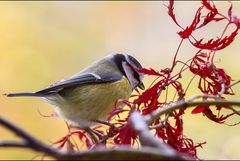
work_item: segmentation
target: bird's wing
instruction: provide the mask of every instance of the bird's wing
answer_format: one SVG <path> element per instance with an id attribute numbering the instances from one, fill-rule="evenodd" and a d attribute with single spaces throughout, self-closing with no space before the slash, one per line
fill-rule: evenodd
<path id="1" fill-rule="evenodd" d="M 76 76 L 70 78 L 65 80 L 60 81 L 52 85 L 47 88 L 44 89 L 37 92 L 35 93 L 40 94 L 48 93 L 57 92 L 64 88 L 70 87 L 77 86 L 85 84 L 90 84 L 95 83 L 93 84 L 100 83 L 114 82 L 120 80 L 121 80 L 122 76 L 123 75 L 111 73 L 99 74 L 99 75 L 91 73 L 86 73 L 88 74 L 83 74 Z"/>

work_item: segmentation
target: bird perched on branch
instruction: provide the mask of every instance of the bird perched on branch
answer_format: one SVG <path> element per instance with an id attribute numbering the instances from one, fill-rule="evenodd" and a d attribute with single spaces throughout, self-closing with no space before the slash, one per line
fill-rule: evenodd
<path id="1" fill-rule="evenodd" d="M 143 74 L 137 71 L 142 68 L 141 64 L 133 57 L 129 55 L 125 54 L 111 54 L 96 62 L 91 65 L 85 69 L 76 74 L 69 78 L 60 81 L 44 89 L 34 92 L 10 93 L 5 95 L 9 97 L 28 96 L 38 97 L 42 98 L 49 103 L 55 105 L 59 114 L 68 120 L 80 126 L 89 126 L 92 122 L 100 120 L 100 121 L 105 120 L 107 116 L 113 109 L 115 104 L 118 99 L 127 99 L 131 96 L 132 91 L 138 87 L 144 90 L 143 79 Z"/>

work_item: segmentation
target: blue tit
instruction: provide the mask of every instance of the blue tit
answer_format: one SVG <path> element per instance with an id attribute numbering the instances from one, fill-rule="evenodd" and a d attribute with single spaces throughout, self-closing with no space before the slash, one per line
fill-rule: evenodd
<path id="1" fill-rule="evenodd" d="M 127 99 L 131 96 L 132 91 L 138 87 L 144 90 L 143 79 L 143 74 L 137 71 L 142 68 L 141 64 L 133 57 L 129 55 L 125 54 L 111 54 L 96 62 L 69 78 L 65 79 L 53 84 L 46 88 L 36 92 L 12 93 L 4 94 L 9 97 L 24 96 L 32 96 L 42 98 L 47 102 L 55 106 L 58 114 L 64 118 L 72 123 L 76 124 L 80 126 L 90 126 L 95 120 L 104 121 L 109 113 L 113 110 L 114 106 L 118 99 Z"/>

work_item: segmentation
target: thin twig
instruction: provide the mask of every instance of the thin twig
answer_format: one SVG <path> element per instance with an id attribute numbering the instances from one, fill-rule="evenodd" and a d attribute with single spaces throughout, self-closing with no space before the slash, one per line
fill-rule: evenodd
<path id="1" fill-rule="evenodd" d="M 17 148 L 18 147 L 19 148 L 23 148 L 27 146 L 27 143 L 23 142 L 15 141 L 4 141 L 0 142 L 0 147 L 9 148 L 14 148 L 12 147 Z"/>
<path id="2" fill-rule="evenodd" d="M 238 100 L 226 100 L 222 99 L 216 100 L 198 101 L 193 102 L 193 99 L 189 99 L 191 100 L 184 101 L 184 100 L 170 104 L 170 105 L 160 108 L 147 115 L 145 115 L 145 121 L 149 124 L 151 124 L 154 120 L 158 118 L 162 115 L 173 111 L 179 109 L 183 108 L 187 108 L 194 107 L 200 105 L 204 106 L 207 105 L 233 105 L 240 106 L 240 101 Z M 235 114 L 239 114 L 239 111 L 238 113 Z"/>
<path id="3" fill-rule="evenodd" d="M 226 87 L 226 90 L 230 88 L 239 83 L 240 83 L 240 80 L 237 81 Z"/>
<path id="4" fill-rule="evenodd" d="M 154 129 L 163 128 L 164 127 L 166 122 L 168 119 L 170 115 L 170 113 L 166 114 L 166 115 L 164 119 L 160 121 L 160 123 L 155 125 L 149 126 L 149 129 Z"/>
<path id="5" fill-rule="evenodd" d="M 184 39 L 181 39 L 181 40 L 175 53 L 172 66 L 170 70 L 170 71 L 174 71 L 173 70 L 176 64 L 176 61 L 179 50 L 182 44 Z"/>
<path id="6" fill-rule="evenodd" d="M 23 141 L 19 143 L 20 142 L 12 142 L 12 144 L 9 143 L 11 142 L 1 142 L 0 145 L 2 144 L 2 146 L 7 147 L 7 144 L 9 147 L 12 146 L 29 148 L 36 151 L 41 152 L 48 155 L 58 157 L 62 155 L 57 149 L 53 148 L 38 140 L 21 129 L 8 121 L 1 117 L 0 118 L 0 125 L 1 125 L 9 130 L 18 136 L 23 139 Z"/>

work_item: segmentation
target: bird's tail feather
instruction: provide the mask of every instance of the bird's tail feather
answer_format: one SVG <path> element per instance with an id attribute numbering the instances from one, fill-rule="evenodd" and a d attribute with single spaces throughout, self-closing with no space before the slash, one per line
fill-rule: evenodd
<path id="1" fill-rule="evenodd" d="M 2 94 L 8 97 L 19 97 L 23 96 L 38 97 L 43 97 L 47 95 L 45 95 L 40 93 L 28 92 L 22 92 L 18 93 L 12 93 Z"/>

